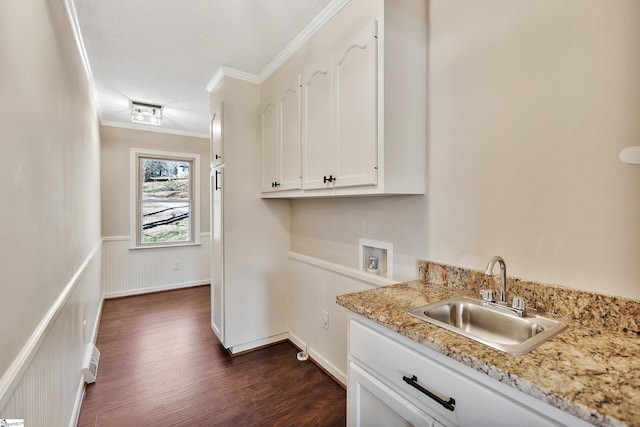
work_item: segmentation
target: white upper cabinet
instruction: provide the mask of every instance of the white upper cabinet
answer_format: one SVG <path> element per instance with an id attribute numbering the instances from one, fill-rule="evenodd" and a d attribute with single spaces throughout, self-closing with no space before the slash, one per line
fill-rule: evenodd
<path id="1" fill-rule="evenodd" d="M 377 184 L 377 62 L 377 43 L 375 23 L 368 23 L 361 30 L 337 44 L 331 53 L 307 66 L 303 72 L 303 108 L 302 169 L 303 183 L 302 188 L 306 190 L 373 185 Z"/>
<path id="2" fill-rule="evenodd" d="M 331 185 L 327 178 L 334 173 L 333 166 L 334 151 L 332 120 L 332 90 L 329 54 L 325 59 L 309 65 L 303 73 L 303 101 L 302 162 L 303 180 L 302 185 L 303 189 L 314 189 L 325 188 Z"/>
<path id="3" fill-rule="evenodd" d="M 279 190 L 300 189 L 301 187 L 301 117 L 301 93 L 300 76 L 297 76 L 296 80 L 289 85 L 283 92 L 279 101 L 280 109 L 280 124 L 281 128 L 280 149 L 280 157 L 281 161 L 280 172 Z"/>
<path id="4" fill-rule="evenodd" d="M 279 135 L 264 134 L 265 150 L 269 150 L 268 138 L 276 138 L 282 152 L 277 156 L 284 165 L 270 166 L 275 155 L 266 151 L 263 161 L 263 197 L 313 197 L 394 194 L 424 194 L 426 186 L 427 52 L 427 2 L 420 0 L 352 0 L 305 43 L 261 86 L 263 121 L 269 103 L 279 108 Z M 291 82 L 294 76 L 301 77 L 299 91 Z M 298 95 L 299 109 L 295 109 L 294 94 Z M 295 135 L 297 129 L 300 136 L 297 146 Z M 272 166 L 281 174 L 273 176 Z M 300 162 L 294 167 L 296 157 Z"/>
<path id="5" fill-rule="evenodd" d="M 262 191 L 269 192 L 296 189 L 301 189 L 301 94 L 300 75 L 294 79 L 290 79 L 289 83 L 274 91 L 274 96 L 269 98 L 264 104 L 262 112 L 263 148 Z"/>
<path id="6" fill-rule="evenodd" d="M 210 125 L 211 153 L 211 167 L 215 167 L 224 163 L 223 154 L 223 130 L 222 126 L 224 110 L 223 100 L 212 107 L 212 115 Z"/>
<path id="7" fill-rule="evenodd" d="M 377 184 L 377 46 L 377 22 L 368 24 L 337 47 L 332 53 L 332 67 L 334 74 L 335 133 L 334 140 L 335 146 L 334 171 L 335 187 L 373 185 Z"/>
<path id="8" fill-rule="evenodd" d="M 261 187 L 263 192 L 270 191 L 276 191 L 276 183 L 278 178 L 279 162 L 280 164 L 279 153 L 279 132 L 277 108 L 276 104 L 269 102 L 263 107 L 261 115 L 262 133 L 262 182 Z"/>

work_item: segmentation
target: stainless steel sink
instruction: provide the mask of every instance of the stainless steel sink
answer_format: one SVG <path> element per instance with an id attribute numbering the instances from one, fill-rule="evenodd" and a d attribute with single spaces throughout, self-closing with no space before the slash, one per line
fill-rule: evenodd
<path id="1" fill-rule="evenodd" d="M 479 300 L 462 296 L 448 299 L 410 310 L 409 314 L 433 324 L 475 340 L 489 346 L 511 354 L 525 354 L 555 336 L 567 327 L 561 322 L 541 316 L 535 313 L 528 313 L 522 317 L 518 317 L 507 310 L 486 306 Z"/>

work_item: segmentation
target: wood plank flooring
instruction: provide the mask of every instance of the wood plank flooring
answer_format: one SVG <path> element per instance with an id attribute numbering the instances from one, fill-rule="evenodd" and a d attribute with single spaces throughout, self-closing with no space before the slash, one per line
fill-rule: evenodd
<path id="1" fill-rule="evenodd" d="M 346 421 L 346 391 L 310 361 L 301 362 L 296 359 L 297 349 L 287 342 L 233 357 L 224 350 L 211 330 L 209 285 L 185 289 L 105 301 L 97 342 L 101 355 L 96 383 L 87 387 L 78 423 L 80 427 L 97 426 L 344 426 Z"/>

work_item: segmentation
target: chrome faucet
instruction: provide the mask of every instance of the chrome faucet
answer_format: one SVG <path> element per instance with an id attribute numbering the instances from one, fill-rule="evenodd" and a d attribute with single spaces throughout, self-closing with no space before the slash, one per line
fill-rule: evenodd
<path id="1" fill-rule="evenodd" d="M 498 304 L 507 305 L 506 294 L 506 264 L 503 258 L 499 256 L 494 256 L 489 262 L 486 269 L 485 274 L 489 276 L 493 275 L 493 269 L 496 262 L 499 264 L 500 270 L 500 287 Z"/>
<path id="2" fill-rule="evenodd" d="M 498 263 L 500 268 L 500 288 L 498 301 L 495 301 L 493 290 L 481 290 L 482 305 L 502 312 L 507 312 L 521 317 L 526 316 L 526 305 L 525 300 L 521 297 L 517 296 L 513 298 L 512 305 L 509 307 L 506 296 L 506 264 L 503 258 L 499 256 L 495 256 L 489 260 L 485 273 L 488 277 L 493 274 L 493 268 L 496 263 Z"/>

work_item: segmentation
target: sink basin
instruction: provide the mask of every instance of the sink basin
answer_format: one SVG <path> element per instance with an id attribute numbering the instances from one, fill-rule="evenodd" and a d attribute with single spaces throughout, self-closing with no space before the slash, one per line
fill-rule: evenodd
<path id="1" fill-rule="evenodd" d="M 483 305 L 480 300 L 462 296 L 448 299 L 410 310 L 408 314 L 502 351 L 512 354 L 525 354 L 555 336 L 567 327 L 561 322 L 541 316 L 535 313 L 528 313 L 521 318 L 506 309 L 502 310 Z"/>

